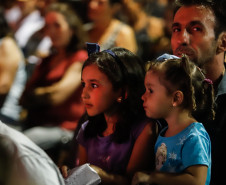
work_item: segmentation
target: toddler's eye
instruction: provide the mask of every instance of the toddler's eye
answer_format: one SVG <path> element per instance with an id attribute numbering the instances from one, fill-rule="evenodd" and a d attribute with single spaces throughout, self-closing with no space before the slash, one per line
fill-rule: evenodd
<path id="1" fill-rule="evenodd" d="M 153 93 L 153 90 L 149 88 L 150 89 L 148 89 L 150 93 Z"/>

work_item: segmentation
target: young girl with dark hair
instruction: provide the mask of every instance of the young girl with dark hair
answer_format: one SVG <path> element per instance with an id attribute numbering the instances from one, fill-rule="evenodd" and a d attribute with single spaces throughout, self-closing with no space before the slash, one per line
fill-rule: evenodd
<path id="1" fill-rule="evenodd" d="M 196 118 L 198 113 L 200 118 L 200 114 L 205 115 L 206 119 L 214 119 L 214 103 L 213 88 L 211 80 L 207 79 L 198 67 L 193 64 L 186 56 L 185 56 L 180 59 L 169 59 L 162 62 L 156 62 L 150 63 L 150 66 L 145 78 L 146 91 L 142 97 L 144 101 L 144 108 L 148 117 L 156 119 L 161 118 L 165 119 L 169 126 L 162 130 L 160 133 L 155 146 L 156 171 L 149 174 L 138 172 L 134 176 L 132 184 L 135 185 L 141 183 L 167 185 L 186 184 L 190 185 L 192 184 L 207 185 L 210 183 L 211 163 L 211 142 L 209 136 L 204 127 L 200 120 Z"/>
<path id="2" fill-rule="evenodd" d="M 82 73 L 82 82 L 83 86 L 82 99 L 88 115 L 88 120 L 83 124 L 77 137 L 79 145 L 78 157 L 79 165 L 86 163 L 90 163 L 92 168 L 96 170 L 101 179 L 102 184 L 130 184 L 131 176 L 138 170 L 149 170 L 154 163 L 154 145 L 157 136 L 156 131 L 156 123 L 147 119 L 143 110 L 141 96 L 144 91 L 143 83 L 145 72 L 143 65 L 139 58 L 127 49 L 117 47 L 110 50 L 105 50 L 101 52 L 97 52 L 90 54 L 83 66 Z"/>

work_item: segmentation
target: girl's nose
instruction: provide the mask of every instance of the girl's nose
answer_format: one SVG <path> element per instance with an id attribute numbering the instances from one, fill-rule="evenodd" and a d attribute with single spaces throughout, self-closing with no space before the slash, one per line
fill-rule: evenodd
<path id="1" fill-rule="evenodd" d="M 145 96 L 145 92 L 141 97 L 141 98 L 144 102 Z"/>
<path id="2" fill-rule="evenodd" d="M 87 88 L 84 87 L 82 91 L 81 97 L 83 98 L 81 99 L 85 99 L 89 98 L 89 96 Z"/>

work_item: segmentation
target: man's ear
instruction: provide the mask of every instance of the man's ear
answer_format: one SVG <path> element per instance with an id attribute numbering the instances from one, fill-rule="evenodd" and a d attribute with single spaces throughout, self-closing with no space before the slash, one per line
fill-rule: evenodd
<path id="1" fill-rule="evenodd" d="M 222 32 L 219 36 L 218 39 L 217 54 L 221 53 L 226 51 L 226 32 Z"/>
<path id="2" fill-rule="evenodd" d="M 175 91 L 173 94 L 172 104 L 174 108 L 175 107 L 181 105 L 183 101 L 184 97 L 183 92 L 178 90 L 179 91 Z"/>

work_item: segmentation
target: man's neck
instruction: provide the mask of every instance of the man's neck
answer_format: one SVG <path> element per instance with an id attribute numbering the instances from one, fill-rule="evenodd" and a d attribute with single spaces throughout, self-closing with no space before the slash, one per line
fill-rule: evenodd
<path id="1" fill-rule="evenodd" d="M 211 79 L 213 81 L 214 85 L 215 86 L 217 87 L 223 76 L 225 71 L 224 60 L 224 53 L 219 53 L 221 54 L 216 55 L 213 61 L 214 62 L 210 62 L 204 66 L 204 69 L 206 74 L 206 78 Z"/>

